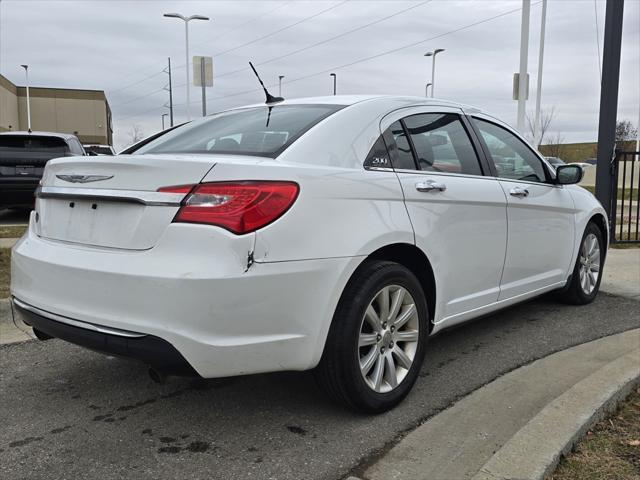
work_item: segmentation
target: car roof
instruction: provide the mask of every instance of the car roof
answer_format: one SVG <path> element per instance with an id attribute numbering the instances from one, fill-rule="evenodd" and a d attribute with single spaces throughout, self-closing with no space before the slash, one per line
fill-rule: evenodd
<path id="1" fill-rule="evenodd" d="M 45 136 L 61 138 L 65 139 L 65 140 L 73 138 L 78 138 L 72 134 L 51 132 L 39 131 L 11 131 L 9 132 L 0 132 L 0 135 L 15 135 L 26 136 L 24 135 L 31 136 Z"/>
<path id="2" fill-rule="evenodd" d="M 386 102 L 390 100 L 398 100 L 422 106 L 448 106 L 461 109 L 467 113 L 483 113 L 481 110 L 475 107 L 447 100 L 414 96 L 392 95 L 332 95 L 328 96 L 308 97 L 290 99 L 286 99 L 282 102 L 272 105 L 320 104 L 348 106 L 363 102 Z M 261 106 L 265 106 L 265 103 L 257 103 L 255 104 L 247 105 L 237 108 L 247 108 Z"/>

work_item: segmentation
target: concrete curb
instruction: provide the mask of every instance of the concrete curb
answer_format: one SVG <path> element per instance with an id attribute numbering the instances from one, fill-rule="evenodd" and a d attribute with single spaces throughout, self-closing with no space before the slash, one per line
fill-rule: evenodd
<path id="1" fill-rule="evenodd" d="M 509 372 L 468 395 L 450 407 L 431 418 L 414 430 L 363 471 L 358 471 L 359 476 L 367 480 L 448 480 L 452 478 L 480 480 L 527 480 L 542 479 L 555 468 L 562 454 L 567 453 L 590 427 L 640 383 L 640 329 L 634 329 L 560 351 Z"/>
<path id="2" fill-rule="evenodd" d="M 635 351 L 628 354 L 612 362 L 578 383 L 544 408 L 504 445 L 479 471 L 471 480 L 543 480 L 554 471 L 562 455 L 566 455 L 594 424 L 601 420 L 607 413 L 615 410 L 620 401 L 624 400 L 640 382 L 640 352 Z"/>

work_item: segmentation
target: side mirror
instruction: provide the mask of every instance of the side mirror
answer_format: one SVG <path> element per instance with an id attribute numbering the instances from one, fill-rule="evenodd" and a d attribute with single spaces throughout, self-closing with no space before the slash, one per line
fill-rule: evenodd
<path id="1" fill-rule="evenodd" d="M 579 183 L 583 179 L 584 171 L 581 166 L 577 165 L 562 165 L 557 167 L 556 172 L 556 184 L 566 185 Z"/>

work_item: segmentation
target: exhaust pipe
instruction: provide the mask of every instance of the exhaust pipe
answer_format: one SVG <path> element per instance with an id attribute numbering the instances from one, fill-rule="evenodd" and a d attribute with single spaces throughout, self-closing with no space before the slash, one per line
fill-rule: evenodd
<path id="1" fill-rule="evenodd" d="M 35 328 L 33 328 L 33 332 L 37 339 L 41 340 L 39 341 L 44 341 L 52 339 L 53 337 Z"/>
<path id="2" fill-rule="evenodd" d="M 152 367 L 151 366 L 148 370 L 149 375 L 154 382 L 158 384 L 164 384 L 166 380 L 167 375 L 163 372 L 159 371 Z"/>

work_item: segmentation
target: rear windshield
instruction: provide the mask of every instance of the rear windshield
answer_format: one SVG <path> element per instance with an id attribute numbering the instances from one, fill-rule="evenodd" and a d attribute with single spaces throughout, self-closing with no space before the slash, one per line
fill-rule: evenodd
<path id="1" fill-rule="evenodd" d="M 55 153 L 67 153 L 69 149 L 65 140 L 57 137 L 26 135 L 0 135 L 0 152 L 33 151 L 37 151 Z"/>
<path id="2" fill-rule="evenodd" d="M 289 105 L 256 107 L 220 113 L 176 128 L 139 148 L 133 154 L 186 153 L 216 153 L 276 157 L 315 124 L 343 107 L 341 105 Z"/>
<path id="3" fill-rule="evenodd" d="M 91 152 L 103 155 L 112 155 L 113 153 L 110 147 L 104 146 L 89 146 L 85 145 L 83 146 L 86 152 Z"/>

